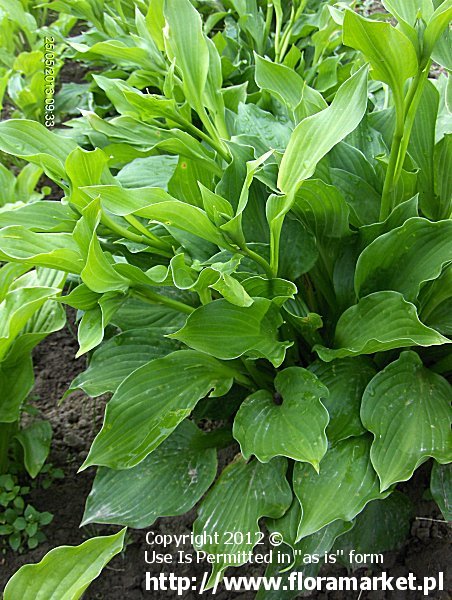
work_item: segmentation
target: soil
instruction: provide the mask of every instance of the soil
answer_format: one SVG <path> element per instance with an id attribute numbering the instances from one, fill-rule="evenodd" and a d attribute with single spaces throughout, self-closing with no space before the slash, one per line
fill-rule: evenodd
<path id="1" fill-rule="evenodd" d="M 55 520 L 44 530 L 49 540 L 32 551 L 19 555 L 9 552 L 0 561 L 0 591 L 12 574 L 23 564 L 38 561 L 52 548 L 61 545 L 77 545 L 90 537 L 116 532 L 118 527 L 94 526 L 79 528 L 86 498 L 91 487 L 94 471 L 90 470 L 77 475 L 77 470 L 86 456 L 90 444 L 101 425 L 106 398 L 94 400 L 88 398 L 80 392 L 76 392 L 59 405 L 60 400 L 74 377 L 85 368 L 85 359 L 73 359 L 78 347 L 71 327 L 52 335 L 36 349 L 34 358 L 36 378 L 35 404 L 51 422 L 54 432 L 50 463 L 64 470 L 65 478 L 57 481 L 47 490 L 33 490 L 30 501 L 39 510 L 52 511 Z M 415 477 L 403 489 L 414 501 L 416 518 L 412 522 L 411 535 L 400 550 L 386 553 L 384 566 L 373 571 L 373 575 L 386 570 L 390 576 L 402 576 L 412 572 L 419 578 L 444 571 L 446 579 L 446 589 L 452 590 L 450 562 L 451 527 L 442 522 L 442 516 L 434 503 L 423 498 L 423 493 L 428 484 L 430 464 L 417 470 Z M 200 595 L 190 591 L 179 597 L 175 592 L 145 592 L 145 571 L 155 576 L 162 572 L 174 572 L 179 576 L 197 577 L 199 582 L 206 567 L 202 565 L 150 565 L 145 562 L 145 551 L 151 549 L 146 543 L 146 530 L 129 530 L 126 550 L 115 558 L 86 592 L 85 600 L 132 600 L 181 598 L 185 600 L 193 600 Z M 157 533 L 188 534 L 195 516 L 195 510 L 181 517 L 159 519 L 150 529 Z M 392 592 L 387 595 L 377 592 L 363 593 L 360 600 L 411 599 L 425 598 L 421 593 Z M 345 593 L 327 593 L 312 593 L 304 597 L 320 600 L 343 600 Z M 221 592 L 215 596 L 220 600 L 235 598 L 251 600 L 255 593 Z M 264 574 L 261 567 L 247 565 L 239 569 L 233 569 L 234 573 L 247 576 Z M 219 458 L 223 465 L 231 459 L 237 449 L 232 448 Z M 451 597 L 446 591 L 428 597 L 437 600 L 445 600 Z M 328 568 L 327 574 L 347 574 L 346 568 Z M 168 552 L 176 556 L 176 548 L 169 548 Z M 187 552 L 191 552 L 191 547 L 185 546 Z M 363 575 L 365 570 L 355 573 Z"/>

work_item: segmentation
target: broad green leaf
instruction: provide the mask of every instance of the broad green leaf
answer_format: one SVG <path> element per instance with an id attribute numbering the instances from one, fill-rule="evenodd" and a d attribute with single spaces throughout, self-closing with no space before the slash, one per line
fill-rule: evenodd
<path id="1" fill-rule="evenodd" d="M 373 78 L 388 84 L 396 96 L 396 102 L 403 101 L 403 88 L 407 79 L 416 75 L 418 68 L 418 61 L 415 47 L 408 37 L 389 23 L 367 19 L 348 9 L 345 14 L 343 28 L 343 41 L 345 45 L 352 47 L 362 52 L 371 65 L 371 74 Z"/>
<path id="2" fill-rule="evenodd" d="M 452 180 L 449 171 L 452 160 L 452 134 L 446 134 L 442 140 L 434 147 L 434 169 L 435 191 L 437 195 L 436 209 L 434 215 L 440 219 L 448 218 L 452 213 Z"/>
<path id="3" fill-rule="evenodd" d="M 277 401 L 272 393 L 262 389 L 248 397 L 241 406 L 235 418 L 233 432 L 234 436 L 240 444 L 243 456 L 246 460 L 253 454 L 260 462 L 268 462 L 276 456 L 286 456 L 297 461 L 308 462 L 318 471 L 319 464 L 327 449 L 327 440 L 325 431 L 329 418 L 321 399 L 328 396 L 328 390 L 311 372 L 298 367 L 290 367 L 278 373 L 275 379 Z"/>
<path id="4" fill-rule="evenodd" d="M 107 563 L 123 549 L 124 539 L 126 531 L 125 529 L 116 534 L 109 536 L 91 538 L 79 546 L 61 546 L 50 551 L 39 563 L 22 566 L 9 581 L 4 591 L 4 600 L 75 600 L 79 600 L 92 581 L 97 578 Z"/>
<path id="5" fill-rule="evenodd" d="M 170 54 L 175 59 L 177 68 L 182 76 L 185 96 L 195 110 L 199 111 L 202 106 L 202 100 L 207 80 L 209 68 L 209 49 L 202 30 L 202 22 L 199 14 L 189 0 L 165 0 L 164 13 L 167 28 L 164 32 L 165 38 L 165 44 Z"/>
<path id="6" fill-rule="evenodd" d="M 123 331 L 134 329 L 149 327 L 153 327 L 160 329 L 172 328 L 173 330 L 178 329 L 182 326 L 186 319 L 186 315 L 164 305 L 155 304 L 151 304 L 142 301 L 134 297 L 128 297 L 124 302 L 112 318 L 113 324 Z"/>
<path id="7" fill-rule="evenodd" d="M 0 260 L 18 262 L 30 265 L 41 266 L 79 274 L 83 267 L 83 261 L 77 245 L 69 233 L 38 233 L 28 230 L 22 226 L 10 226 L 0 230 Z"/>
<path id="8" fill-rule="evenodd" d="M 405 541 L 410 531 L 410 525 L 413 509 L 412 504 L 408 497 L 396 490 L 385 499 L 370 502 L 356 518 L 353 528 L 338 539 L 335 545 L 335 550 L 342 551 L 339 555 L 339 559 L 347 565 L 351 565 L 354 569 L 362 568 L 363 563 L 348 559 L 360 554 L 368 556 L 371 562 L 370 557 L 376 553 L 381 553 L 395 549 Z M 372 563 L 368 562 L 367 566 L 372 568 Z"/>
<path id="9" fill-rule="evenodd" d="M 35 421 L 28 426 L 22 429 L 15 437 L 22 446 L 24 454 L 24 461 L 25 467 L 29 475 L 33 478 L 38 475 L 48 456 L 52 437 L 52 427 L 48 421 Z"/>
<path id="10" fill-rule="evenodd" d="M 352 523 L 338 520 L 326 526 L 319 531 L 296 542 L 297 530 L 300 519 L 301 509 L 297 498 L 295 497 L 290 508 L 282 518 L 277 520 L 267 520 L 267 526 L 270 532 L 279 532 L 283 537 L 285 546 L 281 545 L 277 550 L 282 552 L 280 556 L 272 555 L 273 560 L 267 568 L 265 575 L 269 577 L 273 576 L 280 577 L 283 583 L 283 589 L 266 591 L 261 587 L 256 596 L 256 600 L 291 600 L 297 597 L 304 587 L 292 591 L 289 578 L 292 572 L 302 573 L 304 578 L 317 576 L 323 564 L 323 558 L 331 549 L 336 539 L 341 536 L 352 527 Z M 287 564 L 281 560 L 284 552 L 292 556 L 292 560 Z"/>
<path id="11" fill-rule="evenodd" d="M 377 371 L 368 357 L 350 357 L 327 363 L 316 361 L 310 365 L 310 369 L 328 389 L 329 393 L 322 402 L 328 411 L 330 419 L 326 432 L 329 441 L 333 444 L 347 438 L 361 435 L 365 431 L 360 418 L 360 409 L 363 393 L 367 385 Z"/>
<path id="12" fill-rule="evenodd" d="M 349 220 L 349 209 L 343 197 L 337 188 L 327 184 L 319 179 L 313 179 L 303 183 L 296 196 L 292 211 L 315 235 L 318 241 L 324 244 L 326 248 L 336 239 L 340 239 L 350 235 Z"/>
<path id="13" fill-rule="evenodd" d="M 349 207 L 351 224 L 358 226 L 373 223 L 378 220 L 381 201 L 381 185 L 374 168 L 361 151 L 344 141 L 333 148 L 329 156 L 330 169 L 329 174 L 332 183 L 344 198 Z"/>
<path id="14" fill-rule="evenodd" d="M 371 451 L 372 463 L 379 476 L 382 491 L 386 490 L 394 483 L 409 479 L 416 468 L 430 457 L 434 457 L 441 463 L 452 460 L 452 435 L 450 429 L 452 415 L 450 404 L 452 397 L 452 388 L 443 377 L 425 368 L 417 354 L 407 350 L 401 354 L 399 359 L 389 365 L 374 377 L 367 387 L 363 397 L 361 409 L 361 418 L 365 427 L 375 435 Z"/>
<path id="15" fill-rule="evenodd" d="M 432 0 L 383 0 L 383 4 L 387 10 L 399 20 L 403 20 L 410 25 L 414 26 L 420 13 L 426 22 L 434 12 Z"/>
<path id="16" fill-rule="evenodd" d="M 441 465 L 436 462 L 434 462 L 431 475 L 430 490 L 435 501 L 440 509 L 442 514 L 447 521 L 452 521 L 452 464 Z"/>
<path id="17" fill-rule="evenodd" d="M 369 245 L 375 240 L 381 236 L 401 226 L 409 219 L 414 217 L 418 217 L 418 197 L 417 195 L 410 199 L 397 205 L 388 217 L 382 222 L 378 221 L 368 225 L 361 226 L 359 230 L 360 242 L 360 247 L 363 249 Z"/>
<path id="18" fill-rule="evenodd" d="M 11 119 L 0 123 L 0 150 L 41 166 L 49 176 L 58 179 L 66 177 L 63 166 L 67 156 L 77 145 L 71 140 L 57 135 L 38 122 L 24 119 Z"/>
<path id="19" fill-rule="evenodd" d="M 116 179 L 122 187 L 127 188 L 150 187 L 158 187 L 166 190 L 178 164 L 179 157 L 167 155 L 159 155 L 136 159 L 129 163 L 118 172 Z"/>
<path id="20" fill-rule="evenodd" d="M 177 349 L 177 343 L 162 336 L 166 333 L 174 332 L 175 327 L 145 327 L 138 329 L 130 329 L 111 338 L 95 351 L 86 370 L 75 378 L 72 383 L 69 392 L 80 388 L 92 398 L 108 392 L 114 393 L 125 378 L 138 368 L 152 360 L 166 355 Z"/>
<path id="21" fill-rule="evenodd" d="M 217 481 L 200 505 L 198 516 L 193 526 L 194 534 L 198 536 L 205 535 L 205 543 L 196 544 L 196 549 L 210 554 L 217 555 L 207 587 L 212 587 L 216 577 L 220 578 L 222 573 L 230 563 L 221 556 L 227 554 L 235 557 L 234 567 L 246 563 L 246 553 L 251 552 L 258 540 L 259 528 L 259 519 L 263 517 L 280 518 L 286 511 L 292 502 L 292 492 L 286 479 L 287 461 L 283 458 L 276 458 L 265 465 L 256 460 L 247 463 L 240 455 L 225 468 Z M 227 531 L 245 532 L 244 537 L 233 536 L 228 544 Z"/>
<path id="22" fill-rule="evenodd" d="M 268 358 L 276 368 L 283 362 L 286 350 L 291 344 L 287 342 L 280 342 L 277 338 L 277 330 L 282 323 L 282 319 L 277 308 L 269 300 L 262 298 L 256 298 L 250 307 L 239 307 L 220 299 L 198 308 L 189 316 L 183 328 L 169 337 L 177 339 L 195 349 L 220 359 L 227 360 L 234 359 L 246 354 L 252 357 L 259 357 Z"/>
<path id="23" fill-rule="evenodd" d="M 273 301 L 274 305 L 281 306 L 290 298 L 293 298 L 297 291 L 296 286 L 290 281 L 278 278 L 270 279 L 266 279 L 260 276 L 253 276 L 242 281 L 243 286 L 250 296 L 255 297 L 266 298 Z"/>
<path id="24" fill-rule="evenodd" d="M 230 367 L 204 354 L 188 350 L 175 352 L 165 357 L 154 360 L 135 370 L 119 387 L 107 405 L 103 427 L 95 439 L 82 469 L 95 465 L 101 465 L 116 469 L 127 469 L 140 463 L 168 437 L 181 421 L 189 415 L 198 401 L 208 395 L 221 396 L 229 390 L 237 373 Z"/>
<path id="25" fill-rule="evenodd" d="M 289 68 L 281 64 L 277 64 L 255 54 L 255 77 L 257 85 L 262 89 L 268 91 L 274 95 L 281 103 L 286 105 L 292 113 L 301 101 L 303 90 L 305 83 L 295 70 Z"/>
<path id="26" fill-rule="evenodd" d="M 296 127 L 292 135 L 282 161 L 278 178 L 278 188 L 286 194 L 296 193 L 302 182 L 313 175 L 319 161 L 337 144 L 357 127 L 364 115 L 367 104 L 367 68 L 363 67 L 340 87 L 332 103 L 329 107 L 314 115 L 306 118 Z"/>
<path id="27" fill-rule="evenodd" d="M 327 105 L 320 92 L 308 86 L 304 80 L 297 74 L 295 70 L 284 65 L 272 62 L 255 54 L 255 77 L 257 85 L 263 90 L 267 91 L 288 108 L 290 116 L 297 121 L 304 117 L 309 116 L 326 108 Z"/>
<path id="28" fill-rule="evenodd" d="M 132 468 L 118 471 L 103 467 L 99 468 L 90 493 L 87 499 L 82 525 L 90 523 L 101 523 L 127 525 L 136 528 L 146 528 L 152 525 L 158 517 L 180 515 L 191 509 L 199 500 L 215 479 L 217 467 L 216 451 L 214 447 L 208 448 L 208 435 L 200 431 L 193 422 L 185 419 L 166 441 L 139 464 Z"/>
<path id="29" fill-rule="evenodd" d="M 452 220 L 433 222 L 423 218 L 415 217 L 407 221 L 401 226 L 379 237 L 364 250 L 358 259 L 355 276 L 355 289 L 358 296 L 364 296 L 380 290 L 392 290 L 400 292 L 408 301 L 414 301 L 418 295 L 421 284 L 427 281 L 435 279 L 441 272 L 443 265 L 452 259 Z"/>
<path id="30" fill-rule="evenodd" d="M 39 232 L 71 232 L 76 222 L 76 214 L 67 206 L 55 201 L 40 201 L 24 205 L 0 212 L 0 228 L 16 225 L 17 226 L 22 226 L 32 231 Z"/>
<path id="31" fill-rule="evenodd" d="M 414 305 L 406 301 L 400 293 L 391 291 L 385 291 L 371 294 L 361 299 L 358 304 L 347 309 L 340 317 L 336 327 L 334 342 L 335 349 L 330 349 L 319 345 L 314 348 L 322 360 L 328 362 L 337 358 L 363 354 L 367 354 L 416 345 L 421 346 L 429 346 L 446 344 L 450 341 L 433 329 L 427 327 L 420 322 Z"/>
<path id="32" fill-rule="evenodd" d="M 109 40 L 95 43 L 91 46 L 81 43 L 69 42 L 70 46 L 75 49 L 78 53 L 82 55 L 82 60 L 89 61 L 95 61 L 98 56 L 108 59 L 118 65 L 126 67 L 139 67 L 146 69 L 152 61 L 152 55 L 144 48 L 136 46 L 129 46 L 120 40 Z"/>
<path id="33" fill-rule="evenodd" d="M 65 169 L 71 184 L 71 190 L 70 199 L 71 203 L 81 210 L 91 201 L 88 195 L 81 189 L 82 187 L 100 183 L 110 183 L 114 181 L 107 169 L 108 157 L 105 152 L 98 148 L 92 151 L 86 151 L 81 148 L 77 148 L 68 155 L 65 164 Z"/>
<path id="34" fill-rule="evenodd" d="M 268 148 L 284 151 L 287 146 L 291 133 L 291 129 L 284 123 L 276 119 L 272 114 L 261 109 L 257 105 L 240 103 L 238 107 L 238 113 L 235 125 L 235 135 L 257 136 L 262 143 L 262 153 L 266 152 Z"/>
<path id="35" fill-rule="evenodd" d="M 300 502 L 302 513 L 297 534 L 297 541 L 318 531 L 327 525 L 338 519 L 349 521 L 362 511 L 368 502 L 386 496 L 380 495 L 378 477 L 372 466 L 369 455 L 371 442 L 367 436 L 344 440 L 329 449 L 321 463 L 320 473 L 316 473 L 311 466 L 295 462 L 293 478 L 293 489 Z"/>
<path id="36" fill-rule="evenodd" d="M 435 127 L 437 119 L 439 103 L 439 94 L 433 83 L 427 81 L 416 113 L 408 147 L 408 151 L 419 170 L 417 178 L 421 209 L 425 215 L 435 220 L 441 217 L 442 210 L 435 197 L 434 188 L 435 164 L 434 160 L 435 138 Z M 447 214 L 442 218 L 447 218 Z"/>

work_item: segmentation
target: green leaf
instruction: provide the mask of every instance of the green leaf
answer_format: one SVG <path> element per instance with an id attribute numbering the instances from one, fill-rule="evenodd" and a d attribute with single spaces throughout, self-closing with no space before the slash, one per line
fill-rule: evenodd
<path id="1" fill-rule="evenodd" d="M 426 219 L 416 217 L 406 221 L 403 225 L 379 237 L 364 250 L 358 259 L 355 276 L 355 289 L 358 296 L 365 296 L 379 290 L 394 290 L 400 292 L 408 301 L 414 301 L 418 295 L 421 284 L 438 277 L 444 264 L 450 260 L 452 255 L 452 220 L 433 222 Z"/>
<path id="2" fill-rule="evenodd" d="M 318 162 L 337 144 L 355 129 L 363 118 L 367 104 L 367 68 L 363 67 L 340 87 L 332 103 L 329 107 L 314 115 L 306 118 L 297 126 L 292 134 L 281 164 L 278 179 L 278 188 L 287 194 L 296 193 L 302 182 L 314 174 Z"/>
<path id="3" fill-rule="evenodd" d="M 28 230 L 21 226 L 11 226 L 0 230 L 0 260 L 18 262 L 30 265 L 41 266 L 79 274 L 83 267 L 83 261 L 77 245 L 71 235 L 66 233 L 36 233 Z"/>
<path id="4" fill-rule="evenodd" d="M 68 393 L 80 388 L 92 398 L 108 392 L 114 393 L 118 387 L 133 371 L 154 359 L 164 356 L 177 349 L 177 343 L 164 337 L 165 333 L 173 332 L 175 327 L 145 327 L 138 329 L 132 329 L 119 334 L 109 339 L 94 352 L 87 369 L 74 379 Z"/>
<path id="5" fill-rule="evenodd" d="M 447 521 L 452 521 L 452 464 L 441 465 L 436 462 L 434 462 L 431 475 L 430 490 L 435 501 L 440 509 L 442 514 Z"/>
<path id="6" fill-rule="evenodd" d="M 259 519 L 265 516 L 273 518 L 280 518 L 290 506 L 292 499 L 292 492 L 285 477 L 287 462 L 282 458 L 273 459 L 270 463 L 263 464 L 255 460 L 248 463 L 239 455 L 234 461 L 225 468 L 217 481 L 200 505 L 198 516 L 193 525 L 193 532 L 200 540 L 205 538 L 205 542 L 195 546 L 197 550 L 201 550 L 216 556 L 211 575 L 207 587 L 212 587 L 214 582 L 230 564 L 225 558 L 225 554 L 235 557 L 234 566 L 239 566 L 246 562 L 245 554 L 251 551 L 259 539 Z M 244 536 L 227 536 L 224 532 L 243 532 Z"/>
<path id="7" fill-rule="evenodd" d="M 107 185 L 103 186 L 91 186 L 83 189 L 93 198 L 99 196 L 103 206 L 115 215 L 124 216 L 132 214 L 158 222 L 165 226 L 170 226 L 186 231 L 222 247 L 229 248 L 222 235 L 210 221 L 204 211 L 195 206 L 190 205 L 173 198 L 163 190 L 159 188 L 148 188 L 124 189 L 118 186 Z"/>
<path id="8" fill-rule="evenodd" d="M 33 316 L 45 303 L 51 297 L 58 294 L 61 291 L 55 287 L 47 287 L 39 286 L 30 281 L 30 287 L 18 287 L 9 291 L 5 298 L 0 304 L 0 361 L 5 358 L 15 339 L 28 322 Z M 29 282 L 28 273 L 25 276 L 25 282 Z"/>
<path id="9" fill-rule="evenodd" d="M 330 416 L 327 432 L 328 439 L 332 444 L 347 438 L 360 435 L 365 432 L 360 417 L 360 409 L 363 393 L 367 385 L 376 372 L 371 360 L 366 357 L 350 357 L 327 363 L 316 361 L 310 365 L 310 369 L 328 389 L 329 393 L 323 402 Z"/>
<path id="10" fill-rule="evenodd" d="M 0 123 L 0 150 L 41 166 L 50 177 L 58 180 L 65 177 L 64 164 L 66 158 L 76 145 L 72 140 L 57 135 L 38 122 L 24 119 L 11 119 Z"/>
<path id="11" fill-rule="evenodd" d="M 302 514 L 298 528 L 297 541 L 318 531 L 327 525 L 338 519 L 350 521 L 372 500 L 384 497 L 380 494 L 378 478 L 371 464 L 369 452 L 371 443 L 367 436 L 344 440 L 329 449 L 322 461 L 319 475 L 311 466 L 295 462 L 293 480 L 293 489 L 301 504 Z"/>
<path id="12" fill-rule="evenodd" d="M 111 536 L 97 537 L 88 540 L 79 546 L 64 546 L 53 549 L 37 564 L 22 566 L 9 581 L 4 591 L 4 600 L 15 600 L 19 598 L 23 600 L 79 600 L 92 581 L 97 577 L 108 562 L 123 549 L 125 529 Z"/>
<path id="13" fill-rule="evenodd" d="M 452 181 L 450 177 L 449 168 L 452 161 L 452 134 L 446 134 L 442 140 L 435 146 L 433 159 L 434 169 L 435 191 L 438 197 L 436 204 L 436 209 L 434 215 L 439 219 L 444 219 L 449 217 L 452 213 Z"/>
<path id="14" fill-rule="evenodd" d="M 373 78 L 388 84 L 396 96 L 398 101 L 403 100 L 403 88 L 407 79 L 416 75 L 418 68 L 418 61 L 415 47 L 408 37 L 389 23 L 367 19 L 348 9 L 345 13 L 343 28 L 343 40 L 344 44 L 362 52 L 371 65 L 371 74 Z"/>
<path id="15" fill-rule="evenodd" d="M 440 4 L 435 11 L 428 22 L 424 34 L 424 38 L 423 57 L 426 62 L 429 59 L 434 50 L 436 44 L 445 30 L 449 27 L 452 16 L 452 4 L 451 0 L 446 0 Z"/>
<path id="16" fill-rule="evenodd" d="M 406 301 L 400 293 L 391 291 L 374 293 L 361 299 L 358 304 L 347 309 L 340 317 L 336 327 L 334 342 L 335 349 L 329 349 L 319 345 L 313 347 L 323 361 L 328 362 L 337 358 L 363 354 L 367 354 L 416 345 L 421 346 L 429 346 L 446 344 L 450 341 L 433 329 L 427 327 L 420 322 L 414 305 Z"/>
<path id="17" fill-rule="evenodd" d="M 370 557 L 376 553 L 381 553 L 395 549 L 405 541 L 410 531 L 410 525 L 413 509 L 412 504 L 408 497 L 399 492 L 395 491 L 387 499 L 371 501 L 357 517 L 353 528 L 338 539 L 335 545 L 335 551 L 343 552 L 339 555 L 340 560 L 347 565 L 351 565 L 356 569 L 363 567 L 363 563 L 352 559 L 358 554 L 367 555 L 371 561 Z M 373 563 L 369 562 L 367 566 L 371 568 Z"/>
<path id="18" fill-rule="evenodd" d="M 202 30 L 202 22 L 199 14 L 189 0 L 166 0 L 164 8 L 164 14 L 168 29 L 165 33 L 165 42 L 169 55 L 174 57 L 176 65 L 182 76 L 185 96 L 195 110 L 199 111 L 202 106 L 202 100 L 207 80 L 209 68 L 209 49 Z"/>
<path id="19" fill-rule="evenodd" d="M 0 228 L 6 227 L 14 225 L 22 226 L 32 231 L 39 232 L 71 232 L 76 222 L 76 214 L 67 206 L 55 201 L 41 201 L 23 205 L 13 209 L 0 212 Z"/>
<path id="20" fill-rule="evenodd" d="M 52 435 L 52 427 L 48 421 L 36 421 L 20 431 L 15 437 L 22 446 L 24 454 L 24 463 L 27 471 L 32 478 L 37 476 L 44 464 L 49 454 Z"/>
<path id="21" fill-rule="evenodd" d="M 20 416 L 20 407 L 33 389 L 34 381 L 33 362 L 32 364 L 31 356 L 27 354 L 20 361 L 16 361 L 11 366 L 0 363 L 0 422 L 12 423 L 18 420 Z"/>
<path id="22" fill-rule="evenodd" d="M 171 433 L 191 412 L 199 400 L 207 396 L 221 396 L 230 389 L 236 372 L 230 367 L 206 355 L 192 351 L 186 350 L 172 353 L 168 356 L 151 361 L 133 372 L 119 387 L 107 405 L 103 427 L 93 442 L 88 456 L 82 466 L 82 470 L 93 465 L 101 465 L 116 469 L 126 469 L 137 465 L 162 443 Z"/>
<path id="23" fill-rule="evenodd" d="M 277 330 L 282 323 L 282 319 L 277 308 L 269 300 L 262 298 L 256 298 L 250 307 L 239 307 L 220 299 L 198 308 L 189 316 L 184 327 L 177 332 L 168 336 L 179 340 L 196 350 L 200 350 L 220 359 L 227 360 L 234 359 L 246 354 L 252 357 L 259 357 L 268 358 L 276 368 L 283 362 L 286 350 L 291 344 L 287 342 L 280 342 L 277 338 Z"/>
<path id="24" fill-rule="evenodd" d="M 450 405 L 452 398 L 452 388 L 443 377 L 425 368 L 417 354 L 407 350 L 401 354 L 399 359 L 389 365 L 372 379 L 364 393 L 361 409 L 361 418 L 365 427 L 375 435 L 371 451 L 372 463 L 380 478 L 382 491 L 388 489 L 393 483 L 408 480 L 416 468 L 430 457 L 434 457 L 441 463 L 452 460 L 451 444 L 452 438 L 450 427 L 452 416 Z"/>
<path id="25" fill-rule="evenodd" d="M 248 397 L 241 406 L 234 420 L 233 435 L 240 444 L 243 456 L 247 460 L 253 453 L 260 462 L 268 462 L 276 456 L 285 456 L 298 461 L 308 462 L 318 471 L 320 461 L 328 449 L 325 431 L 329 419 L 328 414 L 320 399 L 328 396 L 328 390 L 311 372 L 298 367 L 290 367 L 278 373 L 274 383 L 278 398 L 282 398 L 282 403 L 276 402 L 273 394 L 262 389 Z"/>
<path id="26" fill-rule="evenodd" d="M 158 187 L 167 190 L 169 182 L 174 174 L 178 163 L 179 157 L 166 155 L 160 155 L 158 156 L 151 156 L 144 158 L 138 158 L 130 162 L 117 173 L 116 179 L 122 187 L 127 188 L 150 187 Z"/>
<path id="27" fill-rule="evenodd" d="M 138 465 L 130 469 L 116 471 L 103 467 L 99 468 L 86 504 L 82 525 L 90 523 L 101 523 L 127 525 L 136 528 L 146 528 L 152 525 L 158 517 L 181 515 L 191 509 L 199 500 L 215 479 L 217 467 L 216 450 L 207 446 L 208 434 L 202 433 L 193 422 L 185 419 L 166 441 Z"/>
<path id="28" fill-rule="evenodd" d="M 277 549 L 284 553 L 289 552 L 289 556 L 292 555 L 292 560 L 286 565 L 282 560 L 282 556 L 272 555 L 273 561 L 266 570 L 266 576 L 282 577 L 283 587 L 276 591 L 264 591 L 262 587 L 256 596 L 256 600 L 291 600 L 297 597 L 304 587 L 297 590 L 291 590 L 289 575 L 294 572 L 303 573 L 304 578 L 317 576 L 324 561 L 324 557 L 331 549 L 336 539 L 352 528 L 353 523 L 338 520 L 326 526 L 319 531 L 296 542 L 297 530 L 301 515 L 301 508 L 298 500 L 295 496 L 291 506 L 282 519 L 274 520 L 267 520 L 267 526 L 270 532 L 277 532 L 281 534 L 287 547 L 282 546 Z"/>

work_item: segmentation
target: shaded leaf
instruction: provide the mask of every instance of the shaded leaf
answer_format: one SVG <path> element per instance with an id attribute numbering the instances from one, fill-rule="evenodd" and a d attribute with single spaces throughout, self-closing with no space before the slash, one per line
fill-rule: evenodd
<path id="1" fill-rule="evenodd" d="M 361 407 L 361 418 L 365 427 L 375 435 L 371 451 L 372 463 L 379 476 L 382 491 L 386 490 L 394 483 L 409 479 L 416 468 L 432 456 L 442 463 L 452 459 L 452 435 L 450 429 L 452 415 L 450 404 L 452 397 L 452 388 L 443 377 L 425 368 L 417 354 L 408 350 L 401 354 L 399 359 L 389 365 L 375 376 L 366 388 Z"/>

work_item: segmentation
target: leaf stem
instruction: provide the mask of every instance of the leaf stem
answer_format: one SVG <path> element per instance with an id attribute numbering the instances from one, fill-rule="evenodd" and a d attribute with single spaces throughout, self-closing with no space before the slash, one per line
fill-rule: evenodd
<path id="1" fill-rule="evenodd" d="M 163 305 L 185 314 L 190 314 L 195 311 L 195 308 L 188 305 L 184 303 L 167 297 L 152 291 L 147 288 L 139 287 L 130 291 L 133 295 L 146 302 L 153 304 L 158 304 Z"/>
<path id="2" fill-rule="evenodd" d="M 265 259 L 245 245 L 240 247 L 241 253 L 246 256 L 247 256 L 263 268 L 265 272 L 269 279 L 273 279 L 274 275 L 271 267 L 269 263 Z"/>

